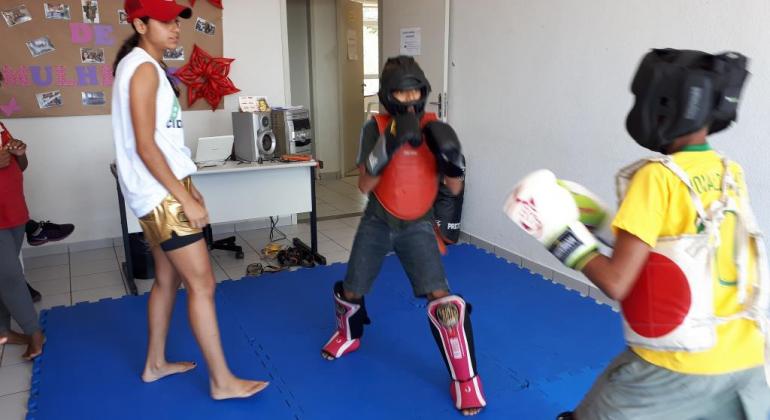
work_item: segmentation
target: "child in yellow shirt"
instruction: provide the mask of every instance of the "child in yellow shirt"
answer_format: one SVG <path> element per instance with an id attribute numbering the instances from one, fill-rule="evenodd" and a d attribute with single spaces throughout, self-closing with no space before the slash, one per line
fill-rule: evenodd
<path id="1" fill-rule="evenodd" d="M 770 415 L 770 393 L 767 363 L 768 286 L 767 259 L 750 206 L 742 168 L 711 149 L 706 140 L 707 135 L 725 129 L 735 120 L 740 93 L 747 74 L 745 57 L 735 53 L 713 55 L 697 51 L 667 49 L 650 51 L 643 59 L 631 87 L 637 101 L 627 117 L 627 129 L 639 145 L 664 155 L 631 164 L 620 172 L 617 179 L 620 207 L 611 227 L 617 236 L 611 257 L 598 254 L 595 238 L 583 223 L 572 195 L 547 170 L 531 174 L 517 186 L 506 206 L 506 213 L 521 227 L 541 241 L 558 258 L 571 268 L 579 269 L 608 296 L 620 302 L 628 350 L 619 355 L 601 375 L 574 413 L 563 413 L 559 419 L 736 419 L 767 420 Z"/>

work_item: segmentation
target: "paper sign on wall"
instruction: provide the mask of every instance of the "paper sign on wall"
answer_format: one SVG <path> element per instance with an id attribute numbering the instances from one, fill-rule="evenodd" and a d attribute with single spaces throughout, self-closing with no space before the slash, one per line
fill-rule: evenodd
<path id="1" fill-rule="evenodd" d="M 417 27 L 410 28 L 400 28 L 400 54 L 412 56 L 416 56 L 421 54 L 421 28 Z"/>
<path id="2" fill-rule="evenodd" d="M 358 61 L 358 43 L 356 35 L 356 31 L 353 29 L 347 29 L 347 54 L 348 60 L 353 61 Z"/>

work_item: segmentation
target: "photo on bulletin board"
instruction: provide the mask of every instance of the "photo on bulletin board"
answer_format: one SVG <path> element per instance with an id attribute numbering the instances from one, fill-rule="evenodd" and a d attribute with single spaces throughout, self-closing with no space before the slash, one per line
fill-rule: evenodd
<path id="1" fill-rule="evenodd" d="M 96 24 L 100 23 L 99 5 L 97 0 L 81 0 L 81 8 L 83 16 L 83 23 Z"/>
<path id="2" fill-rule="evenodd" d="M 46 19 L 71 20 L 70 8 L 69 5 L 62 3 L 44 3 L 44 13 Z"/>
<path id="3" fill-rule="evenodd" d="M 22 23 L 27 22 L 32 20 L 31 14 L 25 5 L 21 5 L 8 9 L 4 9 L 2 13 L 6 23 L 10 27 L 12 27 Z"/>
<path id="4" fill-rule="evenodd" d="M 113 77 L 113 62 L 120 47 L 134 32 L 123 9 L 124 0 L 0 0 L 2 52 L 0 56 L 0 67 L 4 80 L 0 89 L 0 119 L 15 118 L 110 114 Z M 190 19 L 180 19 L 180 45 L 176 50 L 164 52 L 164 61 L 170 74 L 187 63 L 195 44 L 216 58 L 223 55 L 222 10 L 207 1 L 176 0 L 178 3 L 192 8 L 193 14 Z M 183 109 L 210 110 L 210 105 L 201 99 L 188 108 L 187 101 L 182 99 L 180 103 Z M 187 98 L 187 87 L 180 83 L 181 98 Z"/>

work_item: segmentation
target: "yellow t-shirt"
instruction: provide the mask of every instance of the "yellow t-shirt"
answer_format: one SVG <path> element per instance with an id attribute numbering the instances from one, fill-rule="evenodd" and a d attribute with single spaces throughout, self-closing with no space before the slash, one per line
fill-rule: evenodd
<path id="1" fill-rule="evenodd" d="M 688 189 L 678 177 L 660 163 L 649 163 L 636 172 L 631 181 L 626 195 L 613 222 L 613 230 L 622 229 L 636 236 L 654 248 L 659 237 L 697 233 L 700 228 L 697 224 L 697 214 Z M 673 371 L 690 374 L 720 374 L 760 366 L 764 361 L 764 339 L 757 325 L 752 321 L 740 319 L 717 326 L 717 345 L 711 349 L 700 352 L 678 352 L 662 351 L 633 347 L 633 351 L 648 362 Z M 737 298 L 737 271 L 733 255 L 733 234 L 735 226 L 735 215 L 728 212 L 720 227 L 721 241 L 717 256 L 717 266 L 713 281 L 714 291 L 714 308 L 717 316 L 725 316 L 737 313 L 742 309 Z M 706 208 L 721 195 L 723 165 L 719 156 L 707 145 L 689 147 L 672 155 L 673 160 L 689 175 L 692 184 Z M 739 188 L 739 194 L 747 194 L 743 171 L 738 164 L 732 163 L 730 170 Z M 751 257 L 750 265 L 754 266 L 755 258 Z M 756 282 L 755 275 L 749 281 Z"/>

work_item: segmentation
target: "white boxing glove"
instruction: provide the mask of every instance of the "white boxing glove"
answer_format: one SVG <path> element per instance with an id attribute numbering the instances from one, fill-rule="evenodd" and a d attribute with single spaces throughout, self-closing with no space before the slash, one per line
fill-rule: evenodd
<path id="1" fill-rule="evenodd" d="M 579 221 L 585 225 L 592 234 L 601 242 L 610 247 L 614 245 L 614 236 L 611 229 L 611 225 L 614 215 L 599 197 L 588 189 L 577 183 L 570 181 L 560 179 L 556 182 L 570 192 L 577 207 L 579 212 Z"/>
<path id="2" fill-rule="evenodd" d="M 571 192 L 559 185 L 554 174 L 547 170 L 538 170 L 528 175 L 518 183 L 504 204 L 504 211 L 509 218 L 521 228 L 540 242 L 565 265 L 571 268 L 580 270 L 597 252 L 597 240 L 579 220 L 580 214 Z"/>

